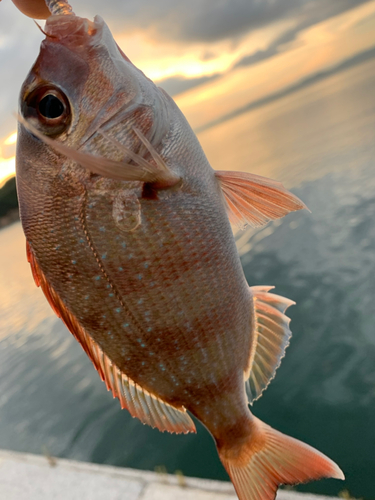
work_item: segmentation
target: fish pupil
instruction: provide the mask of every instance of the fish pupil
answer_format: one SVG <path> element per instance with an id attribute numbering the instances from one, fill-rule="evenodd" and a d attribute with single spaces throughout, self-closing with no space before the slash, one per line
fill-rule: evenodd
<path id="1" fill-rule="evenodd" d="M 52 94 L 47 94 L 39 103 L 39 111 L 41 115 L 48 119 L 55 119 L 60 117 L 64 112 L 65 108 L 63 102 L 54 95 Z"/>

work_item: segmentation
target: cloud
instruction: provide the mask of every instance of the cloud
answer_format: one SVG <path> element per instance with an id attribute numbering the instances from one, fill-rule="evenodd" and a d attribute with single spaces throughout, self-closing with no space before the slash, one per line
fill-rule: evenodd
<path id="1" fill-rule="evenodd" d="M 206 83 L 215 79 L 222 75 L 218 74 L 213 74 L 215 75 L 192 78 L 185 78 L 181 76 L 170 77 L 160 81 L 155 82 L 158 86 L 163 88 L 166 92 L 172 96 L 179 94 L 199 85 Z"/>
<path id="2" fill-rule="evenodd" d="M 106 2 L 99 0 L 93 0 L 88 4 L 87 0 L 75 0 L 74 4 L 76 12 L 81 15 L 97 13 L 109 21 L 114 29 L 124 31 L 142 30 L 147 31 L 157 38 L 194 42 L 211 42 L 239 36 L 255 28 L 261 27 L 289 17 L 302 17 L 307 25 L 334 15 L 356 6 L 369 0 L 213 0 L 157 0 L 126 0 L 113 0 Z"/>
<path id="3" fill-rule="evenodd" d="M 220 117 L 195 129 L 195 132 L 198 133 L 230 120 L 240 115 L 259 108 L 296 92 L 302 89 L 310 86 L 329 77 L 370 60 L 375 59 L 375 46 L 350 57 L 339 63 L 330 67 L 317 72 L 302 79 L 291 85 L 269 94 L 261 98 L 251 102 Z"/>
<path id="4" fill-rule="evenodd" d="M 126 0 L 70 0 L 77 14 L 91 18 L 96 14 L 100 14 L 117 34 L 136 32 L 142 32 L 155 41 L 162 39 L 188 52 L 190 43 L 207 43 L 207 58 L 211 57 L 209 43 L 222 40 L 237 41 L 242 35 L 262 26 L 267 26 L 278 21 L 288 19 L 296 20 L 295 28 L 285 33 L 263 50 L 246 55 L 236 66 L 253 64 L 273 56 L 282 50 L 284 45 L 295 37 L 299 31 L 321 20 L 365 2 L 366 0 L 290 0 L 189 0 Z M 17 110 L 18 93 L 23 80 L 39 52 L 39 45 L 43 37 L 32 21 L 19 13 L 9 0 L 0 3 L 0 57 L 1 77 L 0 86 L 0 138 L 9 134 L 15 129 L 15 121 L 11 114 Z M 211 77 L 199 77 L 186 79 L 181 76 L 175 76 L 158 83 L 174 95 L 205 82 Z"/>
<path id="5" fill-rule="evenodd" d="M 259 50 L 254 53 L 245 56 L 234 65 L 234 68 L 252 65 L 272 57 L 280 53 L 288 43 L 296 39 L 298 34 L 303 30 L 308 28 L 313 25 L 330 18 L 358 5 L 367 1 L 355 0 L 346 0 L 329 2 L 316 0 L 307 4 L 309 8 L 298 11 L 297 24 L 291 29 L 289 29 L 271 43 L 268 47 L 263 50 Z"/>

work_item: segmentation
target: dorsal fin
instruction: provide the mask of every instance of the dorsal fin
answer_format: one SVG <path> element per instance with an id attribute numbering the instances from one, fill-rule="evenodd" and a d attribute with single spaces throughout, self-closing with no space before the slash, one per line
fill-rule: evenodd
<path id="1" fill-rule="evenodd" d="M 245 378 L 249 378 L 247 385 L 247 390 L 250 403 L 259 398 L 274 377 L 276 371 L 279 366 L 287 348 L 291 334 L 289 327 L 290 320 L 284 313 L 288 307 L 295 304 L 293 301 L 272 293 L 267 293 L 275 287 L 265 286 L 253 286 L 250 290 L 254 300 L 255 320 L 255 344 Z"/>
<path id="2" fill-rule="evenodd" d="M 27 243 L 27 255 L 36 285 L 41 287 L 54 312 L 61 318 L 67 327 L 80 344 L 94 365 L 102 380 L 106 383 L 107 389 L 112 391 L 113 395 L 120 400 L 121 408 L 126 408 L 133 417 L 137 417 L 142 423 L 147 424 L 162 431 L 167 431 L 173 433 L 183 433 L 196 432 L 194 423 L 183 407 L 177 408 L 167 403 L 160 398 L 146 390 L 132 380 L 115 365 L 85 330 L 81 327 L 72 314 L 68 311 L 55 291 L 48 283 L 43 273 L 38 265 L 28 242 Z"/>
<path id="3" fill-rule="evenodd" d="M 225 200 L 229 219 L 231 223 L 241 229 L 249 225 L 256 227 L 261 226 L 272 220 L 278 219 L 291 212 L 307 208 L 305 204 L 296 196 L 283 187 L 281 183 L 257 175 L 244 172 L 216 171 L 215 176 L 219 181 Z"/>

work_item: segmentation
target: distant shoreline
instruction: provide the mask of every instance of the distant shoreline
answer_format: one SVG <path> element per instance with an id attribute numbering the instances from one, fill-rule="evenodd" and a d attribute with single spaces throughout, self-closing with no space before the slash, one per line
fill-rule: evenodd
<path id="1" fill-rule="evenodd" d="M 5 216 L 0 217 L 0 230 L 20 220 L 18 208 L 10 210 Z"/>

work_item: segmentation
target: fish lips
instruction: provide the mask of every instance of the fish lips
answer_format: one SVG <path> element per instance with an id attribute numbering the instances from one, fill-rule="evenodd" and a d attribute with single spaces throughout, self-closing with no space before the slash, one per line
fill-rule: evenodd
<path id="1" fill-rule="evenodd" d="M 54 15 L 48 18 L 46 22 L 44 32 L 48 38 L 54 40 L 58 43 L 79 52 L 80 48 L 86 51 L 90 46 L 94 46 L 100 44 L 102 39 L 104 29 L 106 25 L 104 21 L 100 16 L 96 16 L 93 21 L 70 14 L 68 15 Z"/>

